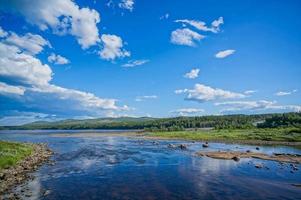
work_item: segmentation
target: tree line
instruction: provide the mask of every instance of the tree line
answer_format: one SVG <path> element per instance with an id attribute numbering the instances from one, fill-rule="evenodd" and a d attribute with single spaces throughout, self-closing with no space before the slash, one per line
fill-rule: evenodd
<path id="1" fill-rule="evenodd" d="M 3 129 L 141 129 L 151 131 L 173 131 L 191 129 L 207 128 L 222 129 L 234 129 L 259 128 L 295 127 L 300 129 L 301 125 L 301 113 L 285 113 L 281 114 L 267 114 L 245 115 L 238 115 L 206 116 L 186 117 L 164 118 L 105 118 L 81 120 L 66 120 L 54 122 L 36 122 L 20 126 L 6 127 L 0 127 Z"/>

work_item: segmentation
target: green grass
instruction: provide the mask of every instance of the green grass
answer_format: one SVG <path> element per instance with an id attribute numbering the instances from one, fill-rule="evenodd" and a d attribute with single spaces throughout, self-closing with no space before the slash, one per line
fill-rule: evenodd
<path id="1" fill-rule="evenodd" d="M 273 141 L 297 142 L 301 142 L 301 134 L 300 130 L 291 128 L 275 129 L 259 129 L 255 128 L 253 129 L 225 129 L 219 130 L 189 131 L 185 131 L 163 132 L 150 132 L 146 133 L 146 136 L 155 137 L 167 138 L 172 139 L 177 139 L 198 140 L 208 140 L 208 141 L 217 140 L 244 141 L 250 140 Z"/>
<path id="2" fill-rule="evenodd" d="M 32 153 L 33 149 L 33 146 L 29 144 L 25 144 L 21 143 L 13 142 L 0 141 L 0 170 L 7 168 L 16 164 L 21 160 L 28 156 Z"/>

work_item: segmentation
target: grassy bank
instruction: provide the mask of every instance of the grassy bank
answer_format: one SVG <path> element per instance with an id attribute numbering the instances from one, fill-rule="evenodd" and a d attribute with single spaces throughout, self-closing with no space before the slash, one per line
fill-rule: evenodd
<path id="1" fill-rule="evenodd" d="M 18 143 L 14 142 L 0 141 L 0 170 L 7 168 L 14 165 L 23 159 L 31 154 L 33 150 L 33 148 L 32 146 L 28 144 Z"/>
<path id="2" fill-rule="evenodd" d="M 172 139 L 176 139 L 199 140 L 204 140 L 213 141 L 219 140 L 224 141 L 222 140 L 229 141 L 247 141 L 251 140 L 266 141 L 290 142 L 301 142 L 301 134 L 300 130 L 291 128 L 273 129 L 261 129 L 256 128 L 252 129 L 230 129 L 212 130 L 190 131 L 186 131 L 164 132 L 149 132 L 145 133 L 145 136 L 150 137 L 154 137 Z"/>

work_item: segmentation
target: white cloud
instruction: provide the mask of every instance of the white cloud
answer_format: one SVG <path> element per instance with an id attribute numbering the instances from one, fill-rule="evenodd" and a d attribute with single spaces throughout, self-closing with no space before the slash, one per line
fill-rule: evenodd
<path id="1" fill-rule="evenodd" d="M 48 62 L 60 65 L 62 65 L 70 63 L 70 61 L 66 58 L 62 56 L 54 54 L 53 52 L 48 58 Z"/>
<path id="2" fill-rule="evenodd" d="M 134 0 L 121 0 L 121 2 L 117 5 L 121 8 L 126 9 L 130 11 L 132 11 L 134 7 Z"/>
<path id="3" fill-rule="evenodd" d="M 5 95 L 23 95 L 25 90 L 23 87 L 20 87 L 8 85 L 6 83 L 0 82 L 0 94 Z"/>
<path id="4" fill-rule="evenodd" d="M 297 105 L 278 105 L 276 101 L 272 101 L 260 100 L 258 101 L 235 101 L 223 102 L 215 103 L 216 106 L 225 106 L 226 108 L 222 110 L 222 112 L 237 111 L 241 111 L 246 110 L 244 111 L 269 110 L 286 110 L 290 111 L 299 112 L 301 111 L 301 106 Z"/>
<path id="5" fill-rule="evenodd" d="M 256 90 L 248 90 L 244 92 L 244 94 L 249 95 L 253 94 L 257 92 Z"/>
<path id="6" fill-rule="evenodd" d="M 54 98 L 62 100 L 70 100 L 77 103 L 74 105 L 77 106 L 79 110 L 81 109 L 85 110 L 96 109 L 119 110 L 128 110 L 128 106 L 122 107 L 117 107 L 116 105 L 116 101 L 118 100 L 112 99 L 103 99 L 98 97 L 91 93 L 81 91 L 72 89 L 65 88 L 51 84 L 47 84 L 49 85 L 45 85 L 38 87 L 34 87 L 27 90 L 29 90 L 34 92 L 39 93 L 51 94 L 52 98 Z"/>
<path id="7" fill-rule="evenodd" d="M 50 83 L 52 79 L 53 73 L 51 69 L 47 64 L 43 64 L 39 59 L 30 54 L 21 50 L 16 46 L 7 44 L 0 41 L 0 77 L 4 77 L 3 82 L 1 85 L 1 93 L 12 93 L 22 95 L 22 98 L 15 98 L 14 106 L 18 105 L 25 109 L 30 108 L 30 110 L 36 109 L 41 110 L 46 112 L 50 110 L 57 112 L 75 112 L 79 111 L 98 114 L 108 110 L 123 111 L 128 111 L 130 108 L 126 106 L 117 106 L 117 100 L 115 99 L 100 98 L 91 93 L 78 90 L 70 89 L 58 86 Z M 6 109 L 5 107 L 0 109 Z"/>
<path id="8" fill-rule="evenodd" d="M 190 108 L 182 108 L 180 109 L 179 109 L 171 111 L 171 113 L 175 113 L 177 115 L 183 116 L 194 115 L 199 114 L 205 111 L 203 110 L 205 109 Z"/>
<path id="9" fill-rule="evenodd" d="M 15 33 L 11 32 L 9 36 L 6 38 L 5 42 L 16 46 L 23 50 L 24 50 L 34 55 L 39 53 L 44 49 L 44 45 L 45 46 L 51 47 L 50 43 L 42 37 L 39 35 L 28 33 L 27 32 L 24 36 L 20 36 Z"/>
<path id="10" fill-rule="evenodd" d="M 109 60 L 113 60 L 117 58 L 127 57 L 130 56 L 130 52 L 123 49 L 123 42 L 121 38 L 115 35 L 105 34 L 104 33 L 101 37 L 101 41 L 103 42 L 103 48 L 100 52 L 99 50 L 99 54 L 102 59 Z"/>
<path id="11" fill-rule="evenodd" d="M 219 17 L 218 19 L 213 21 L 211 24 L 212 28 L 214 31 L 212 32 L 219 32 L 220 30 L 220 25 L 224 24 L 224 20 L 223 17 Z"/>
<path id="12" fill-rule="evenodd" d="M 41 30 L 45 30 L 51 28 L 55 34 L 63 35 L 68 34 L 75 36 L 78 42 L 81 46 L 84 49 L 96 44 L 99 40 L 99 32 L 96 24 L 100 22 L 100 18 L 99 14 L 96 10 L 87 8 L 80 8 L 74 1 L 70 0 L 53 0 L 49 1 L 41 0 L 37 0 L 33 3 L 32 1 L 28 0 L 11 0 L 2 2 L 4 7 L 9 8 L 13 11 L 17 11 L 26 17 L 26 20 L 32 24 L 37 25 Z"/>
<path id="13" fill-rule="evenodd" d="M 188 89 L 177 89 L 179 90 L 175 90 L 175 94 L 180 94 L 188 92 Z"/>
<path id="14" fill-rule="evenodd" d="M 7 32 L 3 30 L 1 26 L 0 27 L 0 38 L 6 37 L 8 34 Z"/>
<path id="15" fill-rule="evenodd" d="M 294 89 L 296 90 L 288 91 L 280 91 L 274 94 L 277 96 L 285 96 L 290 95 L 297 92 L 299 90 Z"/>
<path id="16" fill-rule="evenodd" d="M 246 97 L 244 94 L 238 93 L 233 92 L 211 87 L 201 84 L 195 84 L 194 88 L 193 89 L 189 89 L 177 90 L 174 92 L 177 94 L 185 93 L 187 94 L 186 99 L 189 100 L 200 102 L 210 101 L 214 100 L 227 99 L 244 98 Z"/>
<path id="17" fill-rule="evenodd" d="M 137 96 L 135 100 L 135 101 L 139 102 L 149 99 L 156 99 L 159 97 L 155 95 L 146 95 L 144 96 Z"/>
<path id="18" fill-rule="evenodd" d="M 185 29 L 178 29 L 174 30 L 171 34 L 171 42 L 178 45 L 195 46 L 195 41 L 199 41 L 205 37 L 206 36 L 201 35 L 198 33 L 191 30 L 187 28 L 183 28 Z"/>
<path id="19" fill-rule="evenodd" d="M 161 20 L 168 19 L 170 15 L 168 14 L 170 13 L 166 13 L 166 14 L 161 16 L 159 19 Z"/>
<path id="20" fill-rule="evenodd" d="M 200 69 L 192 69 L 192 70 L 184 75 L 185 78 L 194 79 L 198 77 Z"/>
<path id="21" fill-rule="evenodd" d="M 28 123 L 30 123 L 36 121 L 51 121 L 58 120 L 55 115 L 51 115 L 42 113 L 28 112 L 23 112 L 13 111 L 9 113 L 9 115 L 2 117 L 0 117 L 0 125 L 3 126 L 11 126 L 22 125 Z"/>
<path id="22" fill-rule="evenodd" d="M 229 50 L 220 51 L 214 56 L 217 58 L 224 58 L 229 56 L 233 54 L 234 52 L 235 54 L 235 50 L 233 50 L 229 49 Z"/>
<path id="23" fill-rule="evenodd" d="M 149 60 L 131 60 L 133 61 L 129 61 L 128 63 L 121 65 L 124 67 L 133 67 L 142 65 L 149 62 Z"/>
<path id="24" fill-rule="evenodd" d="M 204 31 L 209 31 L 214 33 L 218 33 L 220 30 L 220 25 L 224 24 L 223 17 L 219 17 L 219 19 L 213 21 L 211 25 L 211 27 L 206 26 L 206 23 L 202 21 L 194 20 L 183 19 L 179 20 L 176 20 L 174 21 L 180 23 L 185 24 L 189 24 L 189 25 L 194 27 L 199 30 Z"/>
<path id="25" fill-rule="evenodd" d="M 9 77 L 20 84 L 37 85 L 43 85 L 47 84 L 52 78 L 52 71 L 47 64 L 42 64 L 40 60 L 31 55 L 21 51 L 17 46 L 10 45 L 0 42 L 0 76 L 5 77 Z"/>

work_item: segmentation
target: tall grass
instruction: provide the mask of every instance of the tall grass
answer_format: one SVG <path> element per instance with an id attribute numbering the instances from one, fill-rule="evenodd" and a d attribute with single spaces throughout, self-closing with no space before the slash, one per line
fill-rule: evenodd
<path id="1" fill-rule="evenodd" d="M 33 150 L 33 148 L 31 145 L 22 143 L 12 142 L 0 141 L 0 170 L 4 169 L 17 164 L 18 162 L 31 154 Z"/>

